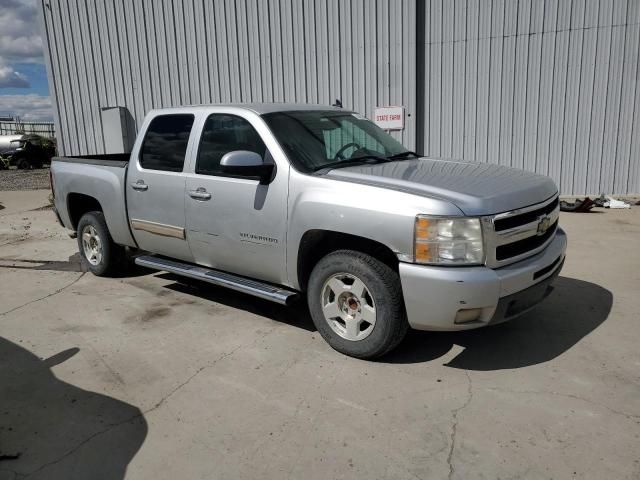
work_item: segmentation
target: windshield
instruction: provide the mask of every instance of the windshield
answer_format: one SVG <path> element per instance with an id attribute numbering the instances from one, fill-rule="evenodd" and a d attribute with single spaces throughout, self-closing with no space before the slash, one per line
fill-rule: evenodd
<path id="1" fill-rule="evenodd" d="M 329 167 L 336 168 L 343 162 L 345 166 L 363 160 L 388 161 L 388 157 L 396 156 L 408 152 L 407 148 L 366 118 L 354 113 L 335 111 L 292 111 L 264 114 L 263 118 L 298 170 L 307 173 Z"/>

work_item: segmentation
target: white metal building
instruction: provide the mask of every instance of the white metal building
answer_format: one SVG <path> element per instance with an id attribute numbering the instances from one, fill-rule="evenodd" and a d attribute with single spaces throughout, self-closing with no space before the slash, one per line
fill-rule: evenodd
<path id="1" fill-rule="evenodd" d="M 127 151 L 146 112 L 153 108 L 197 103 L 291 101 L 330 104 L 338 97 L 345 106 L 373 118 L 375 107 L 404 106 L 404 128 L 393 133 L 409 147 L 426 155 L 511 165 L 551 175 L 565 194 L 640 194 L 640 90 L 638 86 L 638 61 L 640 38 L 640 0 L 41 0 L 49 78 L 60 150 L 64 155 Z"/>

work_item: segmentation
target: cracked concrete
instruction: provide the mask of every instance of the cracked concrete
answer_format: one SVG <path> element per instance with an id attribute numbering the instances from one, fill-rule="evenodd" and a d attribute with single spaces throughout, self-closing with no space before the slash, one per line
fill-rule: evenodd
<path id="1" fill-rule="evenodd" d="M 458 414 L 471 404 L 473 396 L 473 389 L 471 375 L 465 371 L 468 383 L 468 395 L 463 405 L 457 408 L 452 411 L 452 421 L 449 452 L 447 458 L 447 463 L 449 467 L 449 472 L 448 479 L 454 478 L 453 477 L 455 470 L 453 462 L 454 451 L 455 451 L 458 422 Z"/>
<path id="2" fill-rule="evenodd" d="M 516 322 L 481 331 L 461 333 L 412 333 L 394 354 L 377 362 L 361 362 L 332 352 L 313 328 L 304 306 L 287 308 L 196 283 L 180 284 L 171 276 L 137 271 L 128 278 L 102 279 L 77 271 L 76 243 L 57 226 L 51 212 L 37 209 L 46 204 L 47 192 L 0 192 L 3 213 L 0 219 L 0 325 L 0 455 L 21 452 L 20 458 L 0 461 L 0 479 L 57 479 L 288 478 L 323 479 L 329 478 L 458 479 L 485 478 L 637 478 L 640 467 L 640 353 L 640 297 L 640 253 L 634 240 L 640 232 L 640 209 L 560 217 L 570 239 L 567 263 L 554 293 L 543 305 Z"/>
<path id="3" fill-rule="evenodd" d="M 46 472 L 51 467 L 62 462 L 73 455 L 90 442 L 93 441 L 99 437 L 110 432 L 114 429 L 134 421 L 141 418 L 141 414 L 137 414 L 123 421 L 110 425 L 106 428 L 95 433 L 85 438 L 58 458 L 55 459 L 41 465 L 36 469 L 27 473 L 14 472 L 17 478 L 27 480 L 25 479 L 33 478 L 42 472 Z"/>
<path id="4" fill-rule="evenodd" d="M 524 390 L 520 391 L 516 390 L 510 390 L 494 388 L 489 388 L 488 390 L 498 391 L 506 393 L 518 394 L 531 396 L 540 395 L 558 396 L 582 401 L 600 408 L 605 409 L 611 413 L 616 415 L 620 415 L 630 420 L 640 420 L 640 414 L 628 413 L 614 409 L 604 404 L 592 400 L 579 395 L 571 394 L 564 394 L 559 392 L 549 391 L 542 391 Z"/>
<path id="5" fill-rule="evenodd" d="M 57 289 L 52 292 L 45 295 L 41 297 L 34 299 L 3 312 L 0 312 L 0 317 L 14 312 L 28 306 L 40 301 L 48 299 L 54 296 L 59 294 L 68 288 L 74 285 L 83 277 L 85 273 L 83 272 L 77 276 L 74 280 L 60 288 Z"/>
<path id="6" fill-rule="evenodd" d="M 275 330 L 275 328 L 268 332 L 259 336 L 259 337 L 248 345 L 240 344 L 228 352 L 224 353 L 215 359 L 198 368 L 195 372 L 164 396 L 152 407 L 144 411 L 144 415 L 151 413 L 159 408 L 175 394 L 189 383 L 204 371 L 215 366 L 219 362 L 231 356 L 243 348 L 255 345 L 258 341 L 263 339 Z"/>
<path id="7" fill-rule="evenodd" d="M 97 432 L 84 439 L 61 456 L 53 460 L 42 465 L 36 470 L 23 474 L 18 472 L 14 472 L 17 479 L 28 479 L 54 465 L 61 462 L 72 455 L 87 444 L 99 437 L 125 424 L 132 422 L 161 408 L 167 401 L 196 377 L 205 370 L 212 367 L 219 362 L 231 356 L 239 350 L 248 345 L 239 345 L 232 350 L 223 354 L 214 360 L 199 368 L 185 380 L 171 390 L 164 396 L 153 406 L 120 422 L 108 425 L 107 428 Z M 270 331 L 260 337 L 262 339 L 272 332 Z M 65 287 L 55 293 L 60 293 Z M 253 345 L 259 340 L 255 340 Z"/>

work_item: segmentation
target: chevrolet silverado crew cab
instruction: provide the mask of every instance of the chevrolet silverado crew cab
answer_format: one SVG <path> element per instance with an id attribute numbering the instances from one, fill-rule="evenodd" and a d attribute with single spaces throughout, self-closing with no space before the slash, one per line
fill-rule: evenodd
<path id="1" fill-rule="evenodd" d="M 530 309 L 547 295 L 565 260 L 566 234 L 558 227 L 559 207 L 557 187 L 548 177 L 503 166 L 419 157 L 361 115 L 340 108 L 289 104 L 249 104 L 186 107 L 154 110 L 145 118 L 131 154 L 54 158 L 51 170 L 56 212 L 62 224 L 76 235 L 83 262 L 97 276 L 119 273 L 126 251 L 136 251 L 134 263 L 222 286 L 285 305 L 301 293 L 306 296 L 314 323 L 323 338 L 336 350 L 358 358 L 375 358 L 395 348 L 409 329 L 449 331 L 475 328 L 506 321 Z"/>

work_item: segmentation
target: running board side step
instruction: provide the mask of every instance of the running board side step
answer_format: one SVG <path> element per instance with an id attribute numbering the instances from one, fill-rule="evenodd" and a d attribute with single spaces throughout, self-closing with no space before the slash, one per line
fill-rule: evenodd
<path id="1" fill-rule="evenodd" d="M 174 274 L 199 280 L 227 288 L 281 304 L 286 305 L 299 295 L 296 292 L 269 284 L 228 273 L 191 264 L 176 261 L 151 255 L 143 255 L 135 258 L 135 264 L 144 267 L 152 269 L 166 271 Z"/>

